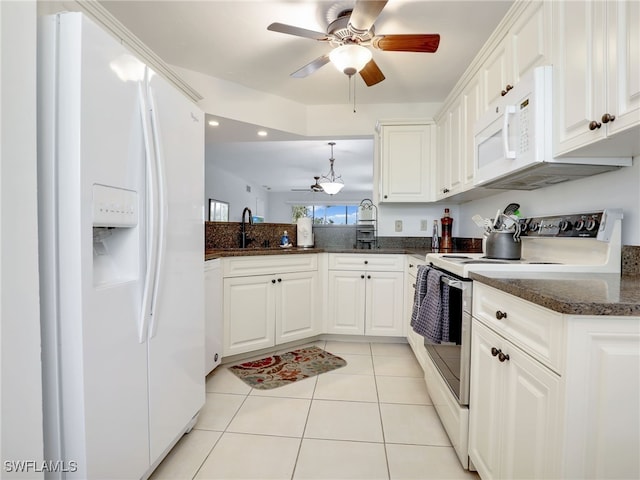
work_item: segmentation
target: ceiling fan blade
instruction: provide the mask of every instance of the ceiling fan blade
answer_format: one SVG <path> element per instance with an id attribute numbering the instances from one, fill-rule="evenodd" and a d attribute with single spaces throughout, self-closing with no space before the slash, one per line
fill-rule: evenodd
<path id="1" fill-rule="evenodd" d="M 378 35 L 373 38 L 372 45 L 376 48 L 385 51 L 420 52 L 432 53 L 437 51 L 440 41 L 440 34 L 401 34 L 399 35 Z"/>
<path id="2" fill-rule="evenodd" d="M 326 64 L 330 61 L 329 55 L 324 55 L 319 57 L 303 67 L 289 75 L 292 77 L 297 78 L 303 78 L 313 73 L 320 68 Z"/>
<path id="3" fill-rule="evenodd" d="M 318 32 L 297 27 L 280 23 L 271 23 L 267 28 L 267 30 L 302 37 L 313 39 L 320 41 L 328 41 L 329 39 L 328 35 L 322 32 Z"/>
<path id="4" fill-rule="evenodd" d="M 388 0 L 356 0 L 356 2 L 349 20 L 349 25 L 357 31 L 365 32 L 370 30 L 375 21 L 388 2 Z"/>
<path id="5" fill-rule="evenodd" d="M 385 76 L 380 69 L 373 59 L 371 59 L 360 72 L 361 77 L 365 82 L 367 86 L 372 86 L 384 80 Z"/>

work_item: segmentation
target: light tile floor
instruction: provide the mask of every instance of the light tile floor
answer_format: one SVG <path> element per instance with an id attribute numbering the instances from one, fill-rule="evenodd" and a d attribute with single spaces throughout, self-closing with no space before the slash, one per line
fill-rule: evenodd
<path id="1" fill-rule="evenodd" d="M 463 470 L 436 413 L 426 390 L 421 369 L 407 344 L 395 344 L 319 341 L 314 344 L 346 359 L 347 367 L 268 391 L 252 389 L 221 365 L 208 376 L 206 404 L 193 431 L 183 437 L 154 473 L 150 479 L 246 479 L 321 479 L 328 480 L 351 479 L 478 479 L 477 474 Z"/>

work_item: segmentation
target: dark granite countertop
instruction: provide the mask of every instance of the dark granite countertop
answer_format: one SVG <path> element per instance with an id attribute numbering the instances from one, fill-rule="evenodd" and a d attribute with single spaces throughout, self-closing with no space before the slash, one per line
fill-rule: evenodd
<path id="1" fill-rule="evenodd" d="M 420 249 L 410 248 L 406 249 L 400 248 L 357 249 L 349 248 L 306 248 L 292 247 L 288 248 L 274 247 L 269 248 L 249 248 L 243 249 L 239 248 L 215 249 L 205 251 L 205 261 L 225 257 L 247 256 L 270 255 L 320 253 L 337 253 L 370 254 L 406 254 L 414 256 L 418 259 L 423 260 L 427 253 L 431 253 L 431 249 Z"/>
<path id="2" fill-rule="evenodd" d="M 560 313 L 573 315 L 640 316 L 640 275 L 631 275 L 580 273 L 541 273 L 503 272 L 493 271 L 484 273 L 473 272 L 469 274 L 470 278 L 546 308 Z"/>

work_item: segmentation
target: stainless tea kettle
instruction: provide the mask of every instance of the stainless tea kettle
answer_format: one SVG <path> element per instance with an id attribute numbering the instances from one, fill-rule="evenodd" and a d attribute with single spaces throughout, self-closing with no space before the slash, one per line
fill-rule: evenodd
<path id="1" fill-rule="evenodd" d="M 493 228 L 486 229 L 483 239 L 483 250 L 485 257 L 493 259 L 518 260 L 521 258 L 522 244 L 520 238 L 520 225 L 518 221 L 509 216 L 499 214 L 501 218 L 496 220 Z M 511 220 L 512 225 L 507 227 L 500 219 Z M 499 225 L 499 227 L 494 226 Z"/>

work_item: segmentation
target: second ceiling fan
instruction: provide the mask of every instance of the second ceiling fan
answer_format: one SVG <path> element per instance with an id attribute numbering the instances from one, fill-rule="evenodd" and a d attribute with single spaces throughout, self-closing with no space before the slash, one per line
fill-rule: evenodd
<path id="1" fill-rule="evenodd" d="M 281 23 L 273 23 L 267 27 L 268 30 L 330 43 L 334 48 L 330 53 L 321 56 L 291 74 L 295 78 L 306 77 L 331 61 L 344 73 L 349 76 L 359 73 L 368 87 L 383 81 L 385 77 L 373 58 L 369 46 L 382 51 L 417 52 L 433 53 L 437 51 L 440 40 L 440 34 L 398 34 L 376 35 L 374 23 L 389 0 L 356 0 L 353 10 L 343 10 L 328 27 L 326 34 Z"/>

